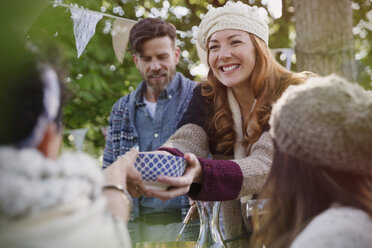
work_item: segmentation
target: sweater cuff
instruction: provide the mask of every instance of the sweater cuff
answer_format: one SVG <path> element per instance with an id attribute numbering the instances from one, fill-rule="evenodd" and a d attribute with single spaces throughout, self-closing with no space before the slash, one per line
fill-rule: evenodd
<path id="1" fill-rule="evenodd" d="M 161 151 L 165 151 L 170 153 L 175 156 L 184 157 L 184 153 L 183 153 L 177 149 L 175 148 L 165 147 L 161 147 L 156 150 Z"/>
<path id="2" fill-rule="evenodd" d="M 232 200 L 236 199 L 239 195 L 242 186 L 243 180 L 243 175 L 241 170 L 238 164 L 232 161 L 226 160 L 215 160 L 199 158 L 199 161 L 202 167 L 203 173 L 203 180 L 202 184 L 192 184 L 189 191 L 188 196 L 195 200 L 210 201 L 221 201 Z"/>

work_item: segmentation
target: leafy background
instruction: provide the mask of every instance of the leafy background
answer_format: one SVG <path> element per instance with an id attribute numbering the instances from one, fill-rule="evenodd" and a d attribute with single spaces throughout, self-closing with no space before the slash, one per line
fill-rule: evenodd
<path id="1" fill-rule="evenodd" d="M 141 80 L 141 76 L 133 64 L 131 54 L 127 51 L 122 65 L 116 58 L 113 50 L 110 29 L 113 19 L 105 17 L 98 23 L 95 34 L 88 44 L 83 54 L 77 58 L 71 15 L 68 8 L 53 6 L 53 2 L 49 2 L 45 8 L 40 8 L 39 12 L 28 31 L 27 39 L 51 58 L 58 54 L 66 71 L 63 80 L 70 93 L 64 112 L 64 119 L 65 129 L 88 128 L 83 150 L 100 159 L 106 142 L 100 128 L 107 126 L 110 112 L 113 105 L 117 99 L 135 89 Z M 224 5 L 225 0 L 155 0 L 151 1 L 125 0 L 65 0 L 64 3 L 133 20 L 139 20 L 146 17 L 159 17 L 174 24 L 178 30 L 184 31 L 186 35 L 179 35 L 177 43 L 182 51 L 182 58 L 178 66 L 178 70 L 188 77 L 197 80 L 201 78 L 192 71 L 200 65 L 197 55 L 193 36 L 202 17 L 211 6 L 217 7 Z M 371 89 L 372 67 L 371 44 L 372 38 L 372 0 L 354 0 L 352 4 L 354 23 L 355 55 L 358 66 L 358 83 L 367 89 Z M 260 7 L 263 12 L 267 14 L 270 28 L 270 48 L 291 48 L 295 47 L 294 9 L 290 0 L 282 0 L 282 16 L 273 16 L 268 0 L 250 0 L 243 2 Z M 71 135 L 64 135 L 64 149 L 74 149 Z M 58 49 L 47 47 L 46 42 L 56 44 Z M 295 56 L 293 56 L 291 69 L 296 71 Z M 278 55 L 278 60 L 284 64 L 284 58 Z"/>

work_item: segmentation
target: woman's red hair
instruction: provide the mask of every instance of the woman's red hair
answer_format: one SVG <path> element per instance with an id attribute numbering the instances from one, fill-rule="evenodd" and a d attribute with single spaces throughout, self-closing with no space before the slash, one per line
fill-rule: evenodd
<path id="1" fill-rule="evenodd" d="M 253 145 L 259 138 L 268 122 L 273 104 L 281 95 L 286 88 L 292 84 L 296 85 L 302 83 L 312 73 L 294 73 L 287 70 L 276 61 L 266 43 L 259 38 L 252 34 L 249 34 L 256 51 L 256 62 L 250 78 L 247 82 L 250 86 L 256 100 L 256 104 L 250 118 L 244 118 L 243 129 L 244 138 L 243 143 L 244 146 Z M 202 94 L 209 102 L 214 104 L 214 113 L 208 130 L 213 143 L 215 142 L 217 153 L 228 154 L 233 151 L 233 146 L 236 141 L 237 136 L 234 127 L 234 123 L 231 110 L 228 103 L 227 96 L 227 87 L 217 80 L 210 68 L 207 80 L 202 82 Z M 252 131 L 250 136 L 246 133 L 249 124 Z"/>

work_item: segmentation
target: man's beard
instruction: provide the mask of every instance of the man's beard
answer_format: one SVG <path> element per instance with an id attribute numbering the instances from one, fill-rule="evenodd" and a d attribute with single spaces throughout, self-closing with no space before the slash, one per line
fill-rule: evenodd
<path id="1" fill-rule="evenodd" d="M 169 84 L 172 80 L 175 74 L 175 69 L 170 69 L 170 71 L 162 70 L 160 70 L 156 72 L 151 72 L 145 77 L 141 76 L 146 79 L 145 80 L 147 85 L 147 87 L 149 87 L 154 91 L 159 93 L 163 91 Z M 152 78 L 157 76 L 161 76 L 163 77 L 161 81 L 158 81 L 156 80 Z"/>

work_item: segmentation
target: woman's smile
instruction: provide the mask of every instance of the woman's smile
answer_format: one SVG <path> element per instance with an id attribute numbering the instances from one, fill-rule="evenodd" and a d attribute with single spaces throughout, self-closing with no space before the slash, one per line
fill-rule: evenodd
<path id="1" fill-rule="evenodd" d="M 238 69 L 239 67 L 240 69 L 240 65 L 238 64 L 230 64 L 226 65 L 220 66 L 220 70 L 226 74 L 227 73 L 232 73 Z"/>

